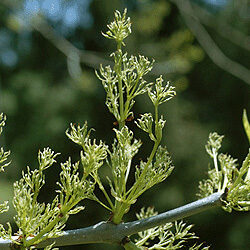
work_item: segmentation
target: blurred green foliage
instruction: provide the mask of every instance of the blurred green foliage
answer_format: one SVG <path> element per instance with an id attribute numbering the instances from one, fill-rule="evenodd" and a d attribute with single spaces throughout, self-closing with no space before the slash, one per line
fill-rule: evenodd
<path id="1" fill-rule="evenodd" d="M 241 122 L 243 107 L 249 112 L 250 108 L 249 98 L 250 94 L 249 85 L 221 70 L 207 57 L 182 19 L 177 8 L 172 2 L 163 0 L 155 1 L 144 0 L 123 1 L 119 0 L 93 1 L 86 1 L 85 11 L 77 25 L 66 25 L 62 19 L 48 19 L 48 23 L 63 37 L 80 49 L 91 51 L 100 58 L 104 58 L 114 47 L 99 33 L 106 30 L 105 24 L 112 20 L 114 9 L 123 10 L 126 6 L 132 21 L 132 34 L 127 41 L 127 50 L 134 54 L 142 54 L 156 60 L 155 69 L 148 80 L 153 80 L 156 75 L 162 74 L 166 80 L 171 80 L 177 90 L 177 97 L 161 109 L 167 119 L 166 136 L 163 140 L 173 159 L 175 170 L 168 180 L 147 192 L 139 200 L 134 211 L 138 212 L 142 206 L 154 205 L 159 212 L 182 205 L 186 202 L 196 199 L 195 194 L 198 189 L 198 182 L 205 177 L 208 161 L 204 148 L 209 132 L 214 131 L 226 135 L 223 151 L 228 152 L 241 161 L 247 152 L 248 144 Z M 70 62 L 63 53 L 56 48 L 54 43 L 32 28 L 28 18 L 22 22 L 15 17 L 20 15 L 22 8 L 3 4 L 9 2 L 5 0 L 0 5 L 0 112 L 7 114 L 7 125 L 2 137 L 6 147 L 11 150 L 11 164 L 0 179 L 1 199 L 10 197 L 13 182 L 19 178 L 23 169 L 28 165 L 34 169 L 38 150 L 49 146 L 56 152 L 62 152 L 57 161 L 64 161 L 70 156 L 77 161 L 79 148 L 67 139 L 64 132 L 71 122 L 83 124 L 86 119 L 90 127 L 96 128 L 95 136 L 110 145 L 114 135 L 112 130 L 114 121 L 104 104 L 104 90 L 95 76 L 92 65 L 81 63 L 77 72 L 71 72 L 79 66 L 78 60 Z M 247 214 L 228 214 L 215 210 L 188 219 L 196 225 L 194 229 L 201 238 L 214 249 L 233 249 L 242 250 L 246 249 L 249 228 L 246 222 Z M 85 211 L 69 220 L 68 229 L 84 227 L 109 218 L 109 213 L 88 200 Z M 249 52 L 220 37 L 212 28 L 208 28 L 211 35 L 224 51 L 232 58 L 243 64 L 247 63 Z M 240 18 L 238 12 L 232 7 L 216 13 L 216 17 L 231 24 L 242 32 L 246 32 L 249 19 Z M 56 167 L 48 170 L 47 182 L 51 189 L 44 190 L 40 199 L 47 201 L 54 197 L 53 192 L 59 171 Z M 151 108 L 147 98 L 139 97 L 134 110 L 135 118 Z M 141 157 L 150 150 L 150 140 L 138 129 L 134 135 L 142 139 L 143 145 L 140 151 Z M 72 247 L 64 247 L 61 249 L 111 249 L 111 246 L 87 245 Z M 63 1 L 67 10 L 74 1 Z M 128 220 L 135 219 L 135 213 L 130 212 Z M 108 175 L 108 169 L 102 169 L 103 174 Z M 131 121 L 128 125 L 135 128 Z M 0 218 L 5 221 L 11 218 Z"/>

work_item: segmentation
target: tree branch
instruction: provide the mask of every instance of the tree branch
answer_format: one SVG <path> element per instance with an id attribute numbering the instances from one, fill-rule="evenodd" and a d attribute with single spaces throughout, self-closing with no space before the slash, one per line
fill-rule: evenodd
<path id="1" fill-rule="evenodd" d="M 100 63 L 107 64 L 111 62 L 95 54 L 91 51 L 81 50 L 76 47 L 66 39 L 54 30 L 44 18 L 38 14 L 32 18 L 32 20 L 27 22 L 30 27 L 34 30 L 38 31 L 42 36 L 48 40 L 60 51 L 68 58 L 72 60 L 76 60 L 76 55 L 81 62 L 87 65 L 96 69 L 99 68 Z M 15 10 L 21 7 L 17 0 L 12 2 L 9 0 L 1 0 L 0 4 L 2 4 L 11 10 Z M 17 14 L 18 12 L 13 14 L 22 22 L 25 22 L 24 17 Z"/>
<path id="2" fill-rule="evenodd" d="M 198 16 L 200 21 L 207 26 L 208 26 L 214 29 L 219 35 L 223 37 L 242 48 L 246 50 L 250 51 L 250 37 L 246 35 L 240 31 L 227 24 L 224 20 L 220 20 L 210 13 L 203 8 L 194 3 L 193 4 L 194 9 L 195 13 L 195 15 Z"/>
<path id="3" fill-rule="evenodd" d="M 65 231 L 60 237 L 53 239 L 48 239 L 40 243 L 35 247 L 42 248 L 46 246 L 55 242 L 55 246 L 60 246 L 75 245 L 93 243 L 102 243 L 121 244 L 122 240 L 126 237 L 148 229 L 154 227 L 158 226 L 174 221 L 179 220 L 192 215 L 200 213 L 211 208 L 217 207 L 222 205 L 222 201 L 223 193 L 217 192 L 207 197 L 188 204 L 161 214 L 144 219 L 131 222 L 123 223 L 116 225 L 110 222 L 101 222 L 95 225 L 85 228 L 73 230 Z M 6 240 L 0 239 L 0 249 L 5 250 L 9 249 L 13 249 L 13 245 L 10 240 Z"/>
<path id="4" fill-rule="evenodd" d="M 41 35 L 51 42 L 57 49 L 61 51 L 64 55 L 73 60 L 76 58 L 72 55 L 78 55 L 79 58 L 81 62 L 87 65 L 96 69 L 99 68 L 100 63 L 107 64 L 113 63 L 101 57 L 96 55 L 92 52 L 85 50 L 81 50 L 77 48 L 71 43 L 62 36 L 57 33 L 46 21 L 45 19 L 39 16 L 36 16 L 34 20 L 31 24 L 34 30 L 38 31 Z"/>
<path id="5" fill-rule="evenodd" d="M 191 4 L 189 0 L 170 0 L 176 4 L 183 18 L 187 25 L 203 48 L 212 61 L 218 66 L 229 73 L 249 84 L 250 84 L 250 71 L 242 65 L 232 60 L 225 55 L 217 45 L 195 15 L 194 14 Z"/>

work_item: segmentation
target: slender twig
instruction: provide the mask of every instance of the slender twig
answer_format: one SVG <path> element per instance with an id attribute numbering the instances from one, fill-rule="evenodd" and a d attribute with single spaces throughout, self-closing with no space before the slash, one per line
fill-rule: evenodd
<path id="1" fill-rule="evenodd" d="M 135 221 L 131 222 L 123 223 L 116 225 L 110 222 L 101 222 L 95 225 L 85 228 L 73 230 L 66 231 L 62 233 L 62 236 L 54 239 L 48 239 L 40 243 L 35 247 L 42 248 L 46 246 L 55 242 L 55 246 L 60 246 L 75 245 L 93 243 L 102 243 L 121 244 L 122 240 L 126 237 L 148 229 L 154 227 L 158 226 L 174 221 L 179 220 L 192 215 L 197 214 L 204 211 L 217 206 L 221 206 L 222 204 L 221 200 L 223 196 L 223 192 L 217 192 L 207 197 L 188 204 L 183 206 L 155 216 L 145 219 Z M 0 239 L 0 249 L 5 250 L 13 248 L 13 245 L 10 240 L 6 240 Z"/>
<path id="2" fill-rule="evenodd" d="M 211 37 L 204 27 L 200 22 L 197 16 L 195 16 L 192 6 L 189 0 L 170 0 L 174 2 L 179 9 L 182 16 L 187 25 L 198 41 L 207 54 L 214 63 L 221 68 L 227 72 L 244 81 L 250 85 L 250 72 L 247 68 L 240 64 L 234 61 L 227 57 L 217 45 Z"/>
<path id="3" fill-rule="evenodd" d="M 12 14 L 14 14 L 16 18 L 22 22 L 26 22 L 32 29 L 38 32 L 45 38 L 49 41 L 60 51 L 68 58 L 72 60 L 76 60 L 75 56 L 77 56 L 81 62 L 87 65 L 96 69 L 99 68 L 100 63 L 104 64 L 110 64 L 111 62 L 95 54 L 93 51 L 81 50 L 76 47 L 70 42 L 61 35 L 55 31 L 43 17 L 39 15 L 34 16 L 31 21 L 24 20 L 27 19 L 23 15 L 17 14 L 20 12 L 16 12 Z M 17 2 L 19 1 L 1 0 L 0 4 L 2 4 L 8 8 L 14 11 L 22 6 Z"/>
<path id="4" fill-rule="evenodd" d="M 81 62 L 87 65 L 96 69 L 99 68 L 100 62 L 104 65 L 112 63 L 104 58 L 94 54 L 93 51 L 81 50 L 76 47 L 66 39 L 55 31 L 46 21 L 45 19 L 39 16 L 36 16 L 34 20 L 31 24 L 34 30 L 38 31 L 38 32 L 52 43 L 55 47 L 61 51 L 64 55 L 73 60 L 75 60 L 74 56 L 72 55 L 77 54 Z"/>
<path id="5" fill-rule="evenodd" d="M 197 4 L 193 3 L 193 10 L 195 11 L 195 15 L 198 16 L 200 21 L 207 26 L 210 27 L 216 31 L 219 35 L 223 37 L 242 48 L 246 50 L 250 51 L 250 37 L 246 35 L 242 32 L 241 31 L 236 29 L 230 25 L 225 22 L 222 17 L 217 17 L 214 15 L 205 10 L 206 9 L 201 7 Z"/>

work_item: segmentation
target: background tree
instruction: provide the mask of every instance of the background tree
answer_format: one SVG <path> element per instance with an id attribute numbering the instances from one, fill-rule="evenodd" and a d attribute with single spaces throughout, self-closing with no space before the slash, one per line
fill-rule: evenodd
<path id="1" fill-rule="evenodd" d="M 146 193 L 138 202 L 138 207 L 156 204 L 158 211 L 181 205 L 194 198 L 194 192 L 199 180 L 203 178 L 208 162 L 204 147 L 209 132 L 214 130 L 226 135 L 223 149 L 242 161 L 247 151 L 247 142 L 241 124 L 242 108 L 249 110 L 249 83 L 214 64 L 209 54 L 193 31 L 185 15 L 198 17 L 201 25 L 225 55 L 245 67 L 249 54 L 247 26 L 250 20 L 241 5 L 233 1 L 221 6 L 210 5 L 208 1 L 194 1 L 190 12 L 183 12 L 181 1 L 105 1 L 105 5 L 100 1 L 11 1 L 3 0 L 0 5 L 0 31 L 1 71 L 0 108 L 9 116 L 5 136 L 6 147 L 12 150 L 12 165 L 5 174 L 5 179 L 0 182 L 2 193 L 5 189 L 5 200 L 11 196 L 13 181 L 19 179 L 21 171 L 27 164 L 31 166 L 35 165 L 37 150 L 49 145 L 57 152 L 78 157 L 78 152 L 62 133 L 72 121 L 81 123 L 86 120 L 96 129 L 96 136 L 103 139 L 110 144 L 112 136 L 113 119 L 103 104 L 104 92 L 94 75 L 94 70 L 106 57 L 111 45 L 100 35 L 99 30 L 106 30 L 105 26 L 110 20 L 115 9 L 127 7 L 133 22 L 134 34 L 127 42 L 127 48 L 132 54 L 137 51 L 159 62 L 152 73 L 152 78 L 156 74 L 163 74 L 165 79 L 170 79 L 176 87 L 178 94 L 174 101 L 161 110 L 167 113 L 166 144 L 176 164 L 175 177 Z M 218 249 L 222 247 L 244 249 L 247 243 L 247 226 L 246 215 L 238 215 L 234 217 L 217 211 L 192 218 L 202 239 Z M 103 219 L 104 209 L 95 210 L 95 205 L 89 202 L 89 209 L 71 219 L 68 228 L 75 228 L 89 225 L 90 221 Z M 149 102 L 141 97 L 134 108 L 142 113 L 149 106 Z M 225 25 L 240 36 L 225 36 Z M 54 182 L 55 169 L 51 170 L 51 186 Z M 50 200 L 50 192 L 44 191 L 44 199 Z M 148 153 L 146 148 L 141 154 Z M 202 9 L 206 14 L 200 14 Z M 240 227 L 241 234 L 237 233 Z M 95 245 L 88 248 L 94 249 Z"/>

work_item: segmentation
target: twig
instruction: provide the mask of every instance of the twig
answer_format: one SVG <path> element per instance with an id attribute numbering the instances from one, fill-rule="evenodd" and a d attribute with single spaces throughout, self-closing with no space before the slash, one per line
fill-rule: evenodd
<path id="1" fill-rule="evenodd" d="M 238 30 L 229 25 L 222 20 L 216 20 L 215 16 L 210 13 L 203 8 L 194 3 L 193 3 L 195 14 L 195 15 L 199 17 L 200 21 L 204 24 L 214 29 L 219 35 L 223 37 L 242 48 L 246 50 L 250 51 L 250 37 Z"/>
<path id="2" fill-rule="evenodd" d="M 95 225 L 85 228 L 73 230 L 65 231 L 60 237 L 53 239 L 49 239 L 42 242 L 35 247 L 42 248 L 46 246 L 55 242 L 55 246 L 60 246 L 75 245 L 93 243 L 102 243 L 121 244 L 122 239 L 126 237 L 148 229 L 154 227 L 158 226 L 190 216 L 221 205 L 222 204 L 221 199 L 224 193 L 218 192 L 207 197 L 188 204 L 183 206 L 155 216 L 145 219 L 120 224 L 116 225 L 110 222 L 101 222 Z M 11 241 L 7 240 L 0 239 L 0 249 L 5 250 L 13 248 Z"/>
<path id="3" fill-rule="evenodd" d="M 47 39 L 58 49 L 69 58 L 75 61 L 75 57 L 73 55 L 77 54 L 81 62 L 91 67 L 95 68 L 99 68 L 100 61 L 104 64 L 109 64 L 113 62 L 111 62 L 90 52 L 85 50 L 81 50 L 77 48 L 71 43 L 62 36 L 57 33 L 56 32 L 45 20 L 39 16 L 36 16 L 34 20 L 31 24 L 34 30 L 38 31 L 40 33 Z"/>
<path id="4" fill-rule="evenodd" d="M 81 62 L 91 67 L 95 68 L 99 68 L 99 64 L 101 63 L 106 64 L 110 64 L 110 61 L 106 60 L 90 51 L 82 50 L 79 49 L 58 33 L 51 27 L 45 19 L 38 15 L 36 15 L 32 20 L 28 22 L 29 26 L 33 29 L 37 31 L 44 37 L 47 39 L 59 50 L 68 58 L 74 60 L 76 55 L 78 56 Z M 19 2 L 18 1 L 2 0 L 1 0 L 0 4 L 2 4 L 11 10 L 13 10 L 17 9 L 21 7 Z M 21 16 L 16 13 L 13 14 L 22 22 L 25 22 L 24 17 L 25 16 Z"/>
<path id="5" fill-rule="evenodd" d="M 170 0 L 175 3 L 179 9 L 182 16 L 187 25 L 203 48 L 212 61 L 218 66 L 229 73 L 242 80 L 249 84 L 250 84 L 250 71 L 246 68 L 240 64 L 232 60 L 225 55 L 213 40 L 198 19 L 194 14 L 192 7 L 189 0 Z"/>

